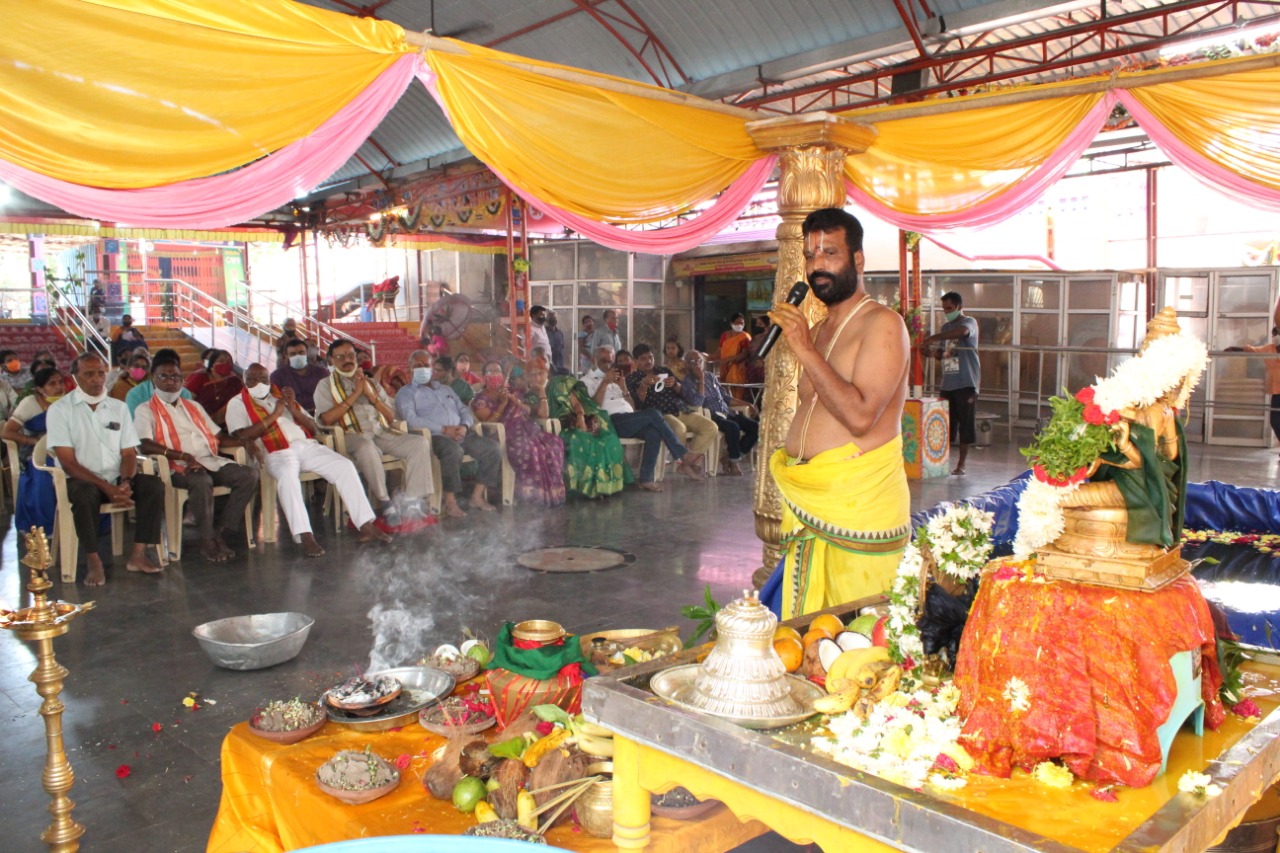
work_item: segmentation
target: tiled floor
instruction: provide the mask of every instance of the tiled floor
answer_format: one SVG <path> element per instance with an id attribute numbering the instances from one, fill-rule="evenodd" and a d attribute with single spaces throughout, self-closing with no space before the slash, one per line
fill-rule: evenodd
<path id="1" fill-rule="evenodd" d="M 449 524 L 383 549 L 356 546 L 349 536 L 322 535 L 328 556 L 307 562 L 289 545 L 273 546 L 221 567 L 203 563 L 194 547 L 159 579 L 109 571 L 109 585 L 97 591 L 56 584 L 54 594 L 71 601 L 96 600 L 99 605 L 57 643 L 58 660 L 71 671 L 64 694 L 66 741 L 76 773 L 74 816 L 89 827 L 82 849 L 92 851 L 202 851 L 220 796 L 218 749 L 227 729 L 267 699 L 317 693 L 357 665 L 368 666 L 376 642 L 369 615 L 376 609 L 389 626 L 380 649 L 396 661 L 410 661 L 437 643 L 457 638 L 463 626 L 491 634 L 503 619 L 550 618 L 576 631 L 679 624 L 679 606 L 698 601 L 705 583 L 722 602 L 747 586 L 760 558 L 751 512 L 751 479 L 718 478 L 700 484 L 669 476 L 663 494 L 629 492 L 619 497 L 547 511 L 521 507 L 471 522 Z M 30 649 L 12 637 L 0 638 L 0 707 L 5 728 L 0 746 L 1 849 L 10 853 L 44 850 L 37 837 L 48 821 L 40 778 L 44 744 L 38 697 L 26 677 L 35 665 Z M 189 633 L 196 624 L 231 615 L 284 610 L 306 611 L 317 622 L 299 658 L 270 670 L 244 673 L 218 669 L 209 663 Z M 1015 445 L 999 445 L 971 453 L 968 476 L 912 483 L 913 510 L 1003 485 L 1023 467 Z M 532 573 L 514 564 L 519 551 L 562 544 L 600 545 L 634 553 L 636 562 L 615 570 L 586 575 Z M 1278 481 L 1275 451 L 1193 446 L 1192 478 L 1270 487 Z M 23 602 L 11 519 L 0 515 L 0 607 Z M 747 846 L 754 853 L 796 849 L 772 836 Z M 184 710 L 182 700 L 191 690 L 214 702 L 195 712 Z M 116 767 L 129 764 L 133 775 L 117 780 Z"/>

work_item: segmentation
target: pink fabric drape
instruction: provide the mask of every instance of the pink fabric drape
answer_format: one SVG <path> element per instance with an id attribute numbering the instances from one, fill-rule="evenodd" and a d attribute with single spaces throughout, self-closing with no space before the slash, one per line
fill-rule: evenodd
<path id="1" fill-rule="evenodd" d="M 0 178 L 23 192 L 79 216 L 142 227 L 209 229 L 244 222 L 305 194 L 340 168 L 370 135 L 407 88 L 422 60 L 418 54 L 407 54 L 395 62 L 366 89 L 310 135 L 234 172 L 161 186 L 126 191 L 84 186 L 49 178 L 0 159 Z"/>
<path id="2" fill-rule="evenodd" d="M 989 202 L 943 215 L 918 215 L 902 213 L 893 209 L 846 179 L 846 193 L 853 203 L 875 217 L 905 230 L 927 232 L 964 227 L 979 227 L 992 225 L 1011 217 L 1035 202 L 1074 165 L 1103 126 L 1116 101 L 1115 93 L 1107 93 L 1089 112 L 1053 155 L 1009 189 Z"/>
<path id="3" fill-rule="evenodd" d="M 1180 140 L 1153 115 L 1127 90 L 1120 90 L 1117 95 L 1119 100 L 1160 150 L 1176 165 L 1187 170 L 1192 176 L 1213 190 L 1271 211 L 1280 211 L 1280 191 L 1253 182 L 1207 158 Z"/>
<path id="4" fill-rule="evenodd" d="M 635 231 L 596 221 L 543 202 L 533 195 L 510 181 L 491 164 L 487 164 L 496 175 L 526 202 L 554 221 L 601 245 L 618 250 L 655 254 L 675 254 L 701 245 L 733 223 L 771 176 L 777 160 L 776 155 L 769 155 L 757 161 L 720 195 L 712 206 L 693 219 L 680 225 L 647 231 Z M 449 119 L 448 109 L 438 90 L 436 74 L 425 66 L 416 75 Z"/>

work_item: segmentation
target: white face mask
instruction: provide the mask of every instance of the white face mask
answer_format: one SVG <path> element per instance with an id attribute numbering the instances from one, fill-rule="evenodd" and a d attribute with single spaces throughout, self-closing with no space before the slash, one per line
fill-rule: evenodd
<path id="1" fill-rule="evenodd" d="M 353 368 L 348 371 L 339 370 L 335 368 L 335 371 L 340 377 L 348 379 L 354 376 L 356 372 L 357 368 Z"/>
<path id="2" fill-rule="evenodd" d="M 257 400 L 262 400 L 267 398 L 271 392 L 271 387 L 269 383 L 260 383 L 247 389 L 251 397 Z"/>
<path id="3" fill-rule="evenodd" d="M 731 328 L 735 332 L 741 332 L 745 330 L 745 325 L 740 323 L 734 323 Z"/>
<path id="4" fill-rule="evenodd" d="M 181 395 L 181 390 L 169 392 L 163 391 L 157 389 L 153 393 L 163 402 L 171 405 L 177 402 Z"/>
<path id="5" fill-rule="evenodd" d="M 96 405 L 101 403 L 108 396 L 105 390 L 96 396 L 92 396 L 86 393 L 81 387 L 76 387 L 76 394 L 82 401 L 91 405 Z"/>
<path id="6" fill-rule="evenodd" d="M 415 384 L 422 385 L 429 384 L 431 380 L 433 371 L 432 367 L 415 367 L 413 370 L 413 380 Z"/>
<path id="7" fill-rule="evenodd" d="M 307 355 L 294 355 L 289 357 L 289 363 L 292 368 L 301 370 L 307 367 Z"/>

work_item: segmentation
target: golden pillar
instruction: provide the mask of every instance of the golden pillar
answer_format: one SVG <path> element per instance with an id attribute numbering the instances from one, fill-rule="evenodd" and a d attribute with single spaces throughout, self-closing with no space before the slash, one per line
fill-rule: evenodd
<path id="1" fill-rule="evenodd" d="M 826 207 L 844 207 L 846 197 L 843 174 L 845 157 L 866 150 L 875 137 L 874 129 L 823 112 L 749 122 L 746 128 L 759 148 L 779 154 L 778 206 L 781 222 L 777 229 L 778 263 L 773 302 L 783 302 L 796 281 L 806 280 L 802 224 L 809 212 Z M 759 443 L 761 464 L 756 467 L 753 504 L 756 532 L 763 544 L 762 567 L 755 579 L 759 587 L 781 558 L 779 545 L 782 499 L 765 462 L 785 442 L 797 405 L 797 362 L 787 343 L 780 340 L 767 358 Z M 801 306 L 812 326 L 826 317 L 826 307 L 811 294 Z"/>

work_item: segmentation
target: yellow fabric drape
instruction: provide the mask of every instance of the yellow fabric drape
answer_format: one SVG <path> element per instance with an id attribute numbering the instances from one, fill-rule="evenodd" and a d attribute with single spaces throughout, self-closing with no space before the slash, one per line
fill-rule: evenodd
<path id="1" fill-rule="evenodd" d="M 845 175 L 860 188 L 897 212 L 914 215 L 949 213 L 983 204 L 1010 190 L 1051 157 L 1103 96 L 1103 92 L 894 120 L 892 108 L 846 113 L 847 118 L 874 123 L 879 135 L 867 151 L 846 158 Z"/>
<path id="2" fill-rule="evenodd" d="M 1256 183 L 1280 190 L 1280 68 L 1270 68 L 1201 79 L 1163 83 L 1130 89 L 1131 96 L 1182 142 L 1221 166 Z"/>
<path id="3" fill-rule="evenodd" d="M 745 119 L 689 105 L 667 103 L 543 76 L 508 63 L 558 67 L 467 45 L 467 56 L 430 50 L 427 60 L 434 71 L 454 129 L 470 151 L 514 184 L 550 204 L 593 219 L 635 223 L 656 221 L 683 211 L 723 190 L 763 155 L 745 130 Z"/>
<path id="4" fill-rule="evenodd" d="M 0 0 L 0 55 L 6 59 L 0 81 L 0 157 L 29 170 L 66 181 L 108 188 L 139 188 L 216 174 L 248 163 L 306 136 L 361 92 L 408 48 L 401 27 L 388 22 L 333 13 L 287 0 L 40 0 Z"/>

